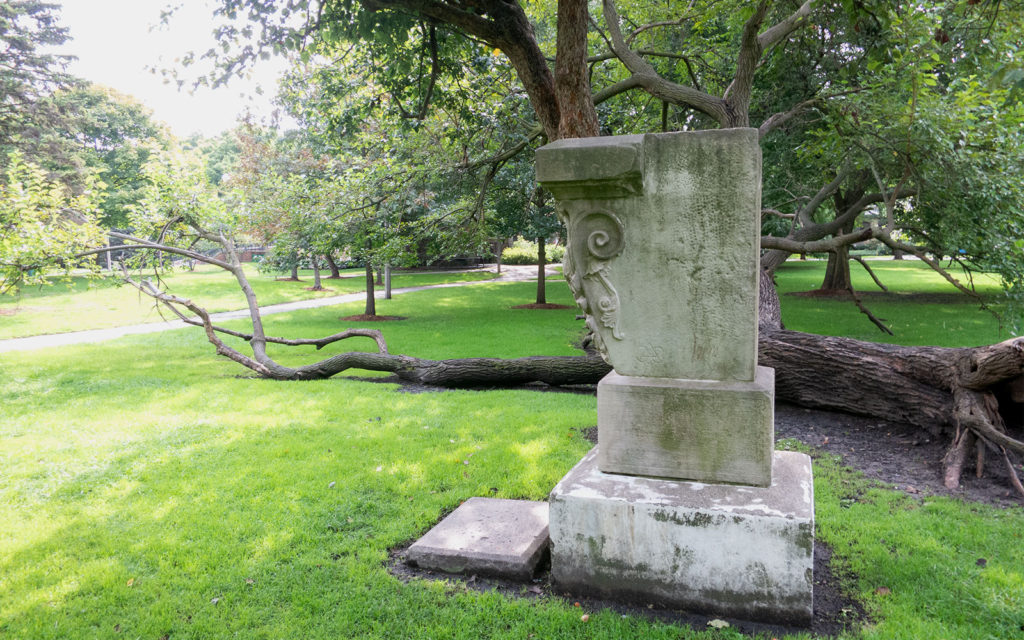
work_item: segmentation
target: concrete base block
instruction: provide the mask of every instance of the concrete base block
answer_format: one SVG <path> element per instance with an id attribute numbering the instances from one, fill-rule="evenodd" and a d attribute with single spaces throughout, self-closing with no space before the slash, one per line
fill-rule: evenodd
<path id="1" fill-rule="evenodd" d="M 716 615 L 786 624 L 809 625 L 812 615 L 814 514 L 811 463 L 807 454 L 775 451 L 772 486 L 764 488 L 703 484 L 601 473 L 598 468 L 596 447 L 555 487 L 550 496 L 550 520 L 552 581 L 560 588 L 583 594 L 653 603 Z"/>
<path id="2" fill-rule="evenodd" d="M 455 573 L 471 573 L 521 579 L 527 579 L 532 576 L 548 545 L 548 504 L 544 502 L 474 497 L 466 501 L 411 546 L 407 553 L 407 562 L 413 566 Z"/>
<path id="3" fill-rule="evenodd" d="M 623 376 L 613 371 L 600 381 L 598 388 L 599 467 L 603 472 L 767 487 L 771 482 L 774 439 L 774 369 L 758 366 L 752 382 L 693 380 Z"/>

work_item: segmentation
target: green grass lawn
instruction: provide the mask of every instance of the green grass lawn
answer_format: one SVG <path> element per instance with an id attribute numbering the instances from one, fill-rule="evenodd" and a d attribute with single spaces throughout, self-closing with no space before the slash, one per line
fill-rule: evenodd
<path id="1" fill-rule="evenodd" d="M 52 286 L 27 288 L 18 296 L 0 296 L 0 339 L 110 327 L 161 321 L 162 317 L 151 300 L 130 286 L 120 285 L 116 278 L 92 279 L 74 276 L 68 283 L 56 278 Z M 265 305 L 365 291 L 364 272 L 360 269 L 345 270 L 339 280 L 323 279 L 324 291 L 310 291 L 313 281 L 311 271 L 300 272 L 300 282 L 278 280 L 276 275 L 259 273 L 253 264 L 245 264 L 246 273 L 261 305 Z M 204 265 L 196 268 L 194 272 L 178 271 L 167 274 L 165 280 L 168 288 L 177 295 L 192 299 L 211 312 L 243 309 L 247 305 L 234 277 L 219 268 Z M 391 279 L 393 288 L 493 278 L 495 274 L 484 272 L 419 273 L 396 272 Z M 164 316 L 171 315 L 163 309 Z"/>
<path id="2" fill-rule="evenodd" d="M 787 329 L 904 345 L 973 346 L 998 342 L 1013 337 L 1007 322 L 1002 322 L 990 312 L 981 310 L 977 301 L 958 291 L 921 261 L 871 260 L 869 265 L 891 292 L 884 295 L 859 264 L 850 263 L 854 288 L 861 295 L 863 304 L 877 317 L 884 319 L 895 335 L 889 336 L 881 332 L 851 301 L 802 297 L 789 294 L 817 289 L 821 285 L 825 265 L 823 261 L 801 261 L 789 260 L 777 271 L 776 280 L 781 302 L 782 320 Z M 996 278 L 985 275 L 975 276 L 976 290 L 997 310 L 1002 290 Z"/>
<path id="3" fill-rule="evenodd" d="M 579 431 L 597 422 L 593 396 L 502 390 L 408 394 L 392 384 L 341 377 L 326 381 L 285 383 L 257 380 L 224 358 L 216 358 L 199 330 L 186 329 L 81 346 L 0 355 L 0 638 L 547 638 L 736 638 L 730 630 L 700 632 L 608 611 L 592 611 L 587 623 L 572 602 L 556 598 L 522 599 L 472 591 L 447 581 L 399 581 L 386 571 L 388 549 L 423 533 L 444 513 L 473 495 L 541 499 L 590 446 Z M 857 576 L 845 586 L 867 606 L 873 620 L 849 638 L 1013 638 L 1024 632 L 1024 508 L 1001 509 L 942 498 L 916 499 L 876 486 L 827 458 L 816 463 L 815 487 L 819 536 L 834 548 L 834 562 Z M 412 293 L 379 303 L 378 313 L 408 316 L 409 320 L 380 324 L 393 352 L 430 357 L 568 355 L 582 325 L 572 310 L 510 310 L 510 306 L 532 301 L 534 284 L 516 282 Z M 359 303 L 267 317 L 268 332 L 285 335 L 324 336 L 341 328 L 337 317 L 360 312 Z M 304 347 L 281 357 L 289 363 L 326 356 Z M 551 281 L 551 302 L 572 303 L 566 286 Z M 355 342 L 325 348 L 330 353 L 360 345 Z"/>

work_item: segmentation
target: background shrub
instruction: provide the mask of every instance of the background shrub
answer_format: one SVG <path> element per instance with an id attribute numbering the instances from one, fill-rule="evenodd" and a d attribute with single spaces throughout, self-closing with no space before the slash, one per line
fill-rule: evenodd
<path id="1" fill-rule="evenodd" d="M 502 263 L 512 265 L 534 265 L 538 263 L 537 243 L 519 239 L 514 242 L 512 246 L 504 249 L 502 253 Z M 563 260 L 565 249 L 563 245 L 546 244 L 545 249 L 547 263 L 559 263 Z"/>

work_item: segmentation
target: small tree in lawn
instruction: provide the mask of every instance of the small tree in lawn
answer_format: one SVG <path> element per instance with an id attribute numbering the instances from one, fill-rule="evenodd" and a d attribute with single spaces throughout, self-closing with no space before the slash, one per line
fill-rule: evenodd
<path id="1" fill-rule="evenodd" d="M 538 265 L 535 303 L 539 305 L 547 304 L 545 274 L 547 263 L 545 246 L 550 238 L 563 233 L 563 226 L 556 216 L 551 195 L 537 185 L 534 178 L 533 152 L 520 154 L 503 165 L 493 178 L 489 191 L 488 205 L 494 209 L 491 224 L 494 234 L 503 237 L 521 236 L 536 241 L 538 249 Z"/>

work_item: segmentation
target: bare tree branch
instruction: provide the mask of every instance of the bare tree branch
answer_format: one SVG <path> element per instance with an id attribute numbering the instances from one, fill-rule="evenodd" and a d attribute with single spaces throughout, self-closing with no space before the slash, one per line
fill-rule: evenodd
<path id="1" fill-rule="evenodd" d="M 864 259 L 859 256 L 852 256 L 852 258 L 862 266 L 872 279 L 877 286 L 884 292 L 888 292 L 888 289 L 880 280 Z"/>
<path id="2" fill-rule="evenodd" d="M 119 239 L 126 240 L 132 243 L 132 248 L 157 250 L 186 257 L 217 266 L 229 271 L 233 270 L 232 265 L 228 263 L 197 252 L 147 240 L 118 232 L 110 231 L 109 236 Z M 116 251 L 126 247 L 122 245 L 98 249 L 88 253 L 100 253 L 108 251 Z"/>
<path id="3" fill-rule="evenodd" d="M 807 0 L 793 13 L 781 22 L 766 30 L 757 37 L 759 46 L 762 51 L 766 50 L 787 37 L 804 23 L 811 10 L 813 4 L 811 0 Z"/>
<path id="4" fill-rule="evenodd" d="M 542 128 L 538 124 L 530 130 L 525 138 L 515 145 L 492 156 L 456 165 L 458 169 L 475 169 L 486 165 L 505 162 L 524 150 L 536 139 L 544 133 Z"/>
<path id="5" fill-rule="evenodd" d="M 871 236 L 885 244 L 892 249 L 906 252 L 914 255 L 925 263 L 960 291 L 979 301 L 981 297 L 977 292 L 965 286 L 950 274 L 935 260 L 929 256 L 917 246 L 896 241 L 889 235 L 888 231 L 874 224 L 871 229 Z"/>
<path id="6" fill-rule="evenodd" d="M 627 45 L 620 28 L 620 19 L 613 0 L 603 0 L 604 14 L 610 37 L 609 46 L 627 69 L 636 77 L 635 82 L 654 96 L 662 100 L 691 107 L 713 118 L 723 126 L 736 126 L 730 124 L 725 101 L 694 88 L 668 81 L 660 76 L 649 63 Z"/>
<path id="7" fill-rule="evenodd" d="M 762 208 L 761 213 L 762 217 L 768 215 L 786 219 L 795 219 L 796 215 L 795 213 L 784 213 L 776 209 L 770 208 Z"/>
<path id="8" fill-rule="evenodd" d="M 801 241 L 793 239 L 774 236 L 762 236 L 760 243 L 761 249 L 780 250 L 789 253 L 817 253 L 833 251 L 839 247 L 870 239 L 872 235 L 872 228 L 865 227 L 848 234 L 844 234 L 825 239 L 809 241 Z"/>
<path id="9" fill-rule="evenodd" d="M 425 46 L 428 49 L 431 62 L 431 69 L 425 94 L 417 111 L 411 112 L 406 111 L 400 101 L 396 99 L 395 103 L 398 107 L 402 118 L 409 119 L 423 120 L 427 114 L 440 68 L 436 38 L 436 28 L 430 24 L 428 31 L 428 37 Z"/>

